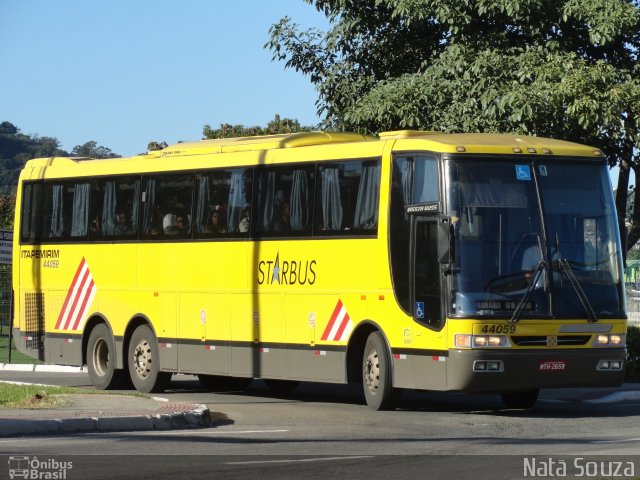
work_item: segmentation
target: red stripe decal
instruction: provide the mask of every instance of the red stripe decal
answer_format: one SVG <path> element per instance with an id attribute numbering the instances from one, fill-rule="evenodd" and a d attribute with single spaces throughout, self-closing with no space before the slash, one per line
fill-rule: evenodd
<path id="1" fill-rule="evenodd" d="M 343 305 L 340 299 L 339 299 L 329 321 L 329 322 L 321 338 L 321 340 L 327 340 L 333 326 L 338 316 L 341 309 L 342 309 Z"/>
<path id="2" fill-rule="evenodd" d="M 342 321 L 342 322 L 334 338 L 334 339 L 339 340 L 341 339 L 343 333 L 347 326 L 349 322 L 350 318 L 347 312 L 346 311 Z"/>
<path id="3" fill-rule="evenodd" d="M 89 305 L 89 301 L 92 295 L 95 284 L 92 278 L 84 294 L 84 298 L 78 314 L 76 315 L 72 330 L 78 329 L 80 322 L 84 316 Z"/>
<path id="4" fill-rule="evenodd" d="M 82 278 L 79 288 L 75 289 L 74 294 L 74 298 L 73 303 L 71 307 L 70 313 L 67 317 L 63 329 L 67 330 L 72 323 L 77 313 L 76 311 L 80 297 L 82 296 L 82 292 L 85 284 L 88 281 L 90 273 L 87 268 Z"/>
<path id="5" fill-rule="evenodd" d="M 85 262 L 85 258 L 83 257 L 72 281 L 71 286 L 68 292 L 64 303 L 59 315 L 55 328 L 60 330 L 63 319 L 63 316 L 65 312 L 69 302 L 73 294 L 73 290 Z"/>

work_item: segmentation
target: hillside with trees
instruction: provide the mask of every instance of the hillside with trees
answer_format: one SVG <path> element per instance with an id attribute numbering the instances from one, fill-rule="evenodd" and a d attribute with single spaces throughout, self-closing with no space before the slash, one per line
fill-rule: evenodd
<path id="1" fill-rule="evenodd" d="M 51 137 L 23 134 L 17 126 L 8 121 L 2 121 L 0 125 L 0 228 L 11 228 L 13 220 L 13 212 L 15 201 L 15 192 L 19 175 L 26 162 L 34 158 L 60 156 L 78 156 L 98 158 L 111 158 L 120 157 L 108 148 L 99 145 L 94 140 L 75 146 L 71 153 L 61 149 L 58 139 Z"/>

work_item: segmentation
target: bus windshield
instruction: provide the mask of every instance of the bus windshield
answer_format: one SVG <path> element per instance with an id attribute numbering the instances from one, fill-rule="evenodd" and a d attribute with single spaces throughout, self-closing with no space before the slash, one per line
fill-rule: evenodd
<path id="1" fill-rule="evenodd" d="M 614 204 L 606 167 L 602 164 L 574 161 L 548 163 L 523 159 L 509 162 L 496 160 L 449 160 L 449 207 L 455 229 L 456 249 L 456 266 L 452 281 L 451 311 L 456 316 L 500 316 L 513 318 L 514 310 L 521 309 L 521 316 L 542 317 L 588 318 L 592 321 L 624 314 L 620 253 Z"/>

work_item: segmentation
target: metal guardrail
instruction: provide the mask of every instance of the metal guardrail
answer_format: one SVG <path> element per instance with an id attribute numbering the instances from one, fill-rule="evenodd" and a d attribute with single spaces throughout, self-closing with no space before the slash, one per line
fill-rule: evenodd
<path id="1" fill-rule="evenodd" d="M 640 327 L 640 290 L 636 290 L 635 288 L 631 288 L 627 287 L 626 292 L 627 299 L 627 303 L 628 325 L 634 325 Z"/>
<path id="2" fill-rule="evenodd" d="M 11 266 L 2 264 L 0 267 L 0 347 L 4 354 L 0 360 L 10 363 L 11 359 L 11 303 L 12 299 L 11 270 Z"/>

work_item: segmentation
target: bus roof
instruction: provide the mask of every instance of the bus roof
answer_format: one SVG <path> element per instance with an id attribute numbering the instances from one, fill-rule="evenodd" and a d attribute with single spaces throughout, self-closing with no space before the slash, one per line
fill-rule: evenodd
<path id="1" fill-rule="evenodd" d="M 381 132 L 379 136 L 381 140 L 394 139 L 398 140 L 393 150 L 430 150 L 443 153 L 510 154 L 516 153 L 571 156 L 605 157 L 602 150 L 576 143 L 542 137 L 506 134 L 475 133 L 451 134 L 439 132 L 433 132 L 404 130 L 391 132 Z"/>
<path id="2" fill-rule="evenodd" d="M 365 143 L 381 152 L 385 142 L 393 142 L 393 151 L 428 151 L 445 153 L 476 154 L 530 154 L 572 156 L 604 157 L 604 153 L 599 149 L 571 142 L 540 137 L 503 134 L 487 134 L 479 133 L 457 134 L 424 131 L 403 130 L 399 131 L 382 132 L 377 136 L 340 132 L 304 132 L 263 136 L 228 138 L 174 144 L 160 151 L 154 151 L 128 158 L 112 159 L 70 158 L 47 158 L 30 160 L 25 167 L 41 167 L 78 165 L 85 162 L 94 164 L 103 163 L 123 162 L 129 160 L 144 160 L 228 153 L 288 149 L 317 146 L 347 144 L 351 147 Z"/>

